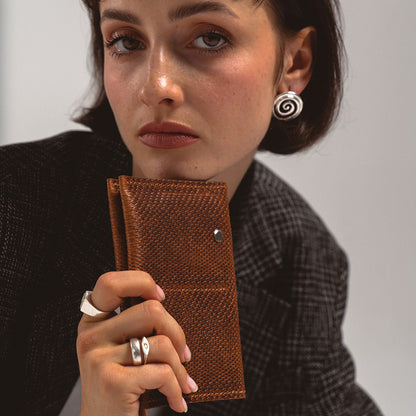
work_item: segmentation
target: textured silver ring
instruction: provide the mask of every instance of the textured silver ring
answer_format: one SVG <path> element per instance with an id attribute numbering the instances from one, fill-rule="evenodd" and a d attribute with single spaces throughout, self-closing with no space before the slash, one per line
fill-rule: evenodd
<path id="1" fill-rule="evenodd" d="M 81 302 L 80 307 L 80 311 L 89 316 L 96 318 L 102 318 L 107 316 L 113 312 L 102 311 L 96 308 L 91 302 L 91 297 L 92 291 L 86 291 L 83 296 Z"/>
<path id="2" fill-rule="evenodd" d="M 142 352 L 143 356 L 143 364 L 146 364 L 147 362 L 150 349 L 150 346 L 148 341 L 146 337 L 142 337 L 140 341 L 141 345 Z"/>
<path id="3" fill-rule="evenodd" d="M 130 342 L 131 353 L 133 361 L 133 365 L 138 366 L 142 365 L 143 363 L 141 349 L 141 343 L 138 338 L 132 338 L 131 337 Z"/>

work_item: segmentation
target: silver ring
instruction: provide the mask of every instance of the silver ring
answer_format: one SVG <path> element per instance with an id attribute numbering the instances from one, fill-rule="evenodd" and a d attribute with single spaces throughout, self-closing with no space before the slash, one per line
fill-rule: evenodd
<path id="1" fill-rule="evenodd" d="M 150 349 L 150 346 L 148 341 L 146 337 L 142 337 L 140 341 L 143 355 L 143 364 L 146 364 L 147 362 Z"/>
<path id="2" fill-rule="evenodd" d="M 89 316 L 97 318 L 102 318 L 109 315 L 111 312 L 106 311 L 102 311 L 96 308 L 91 302 L 91 297 L 92 291 L 86 291 L 83 296 L 81 302 L 80 307 L 80 311 Z"/>
<path id="3" fill-rule="evenodd" d="M 138 366 L 142 365 L 143 364 L 142 359 L 141 348 L 141 344 L 138 338 L 131 338 L 130 341 L 131 353 L 133 361 L 133 365 Z"/>

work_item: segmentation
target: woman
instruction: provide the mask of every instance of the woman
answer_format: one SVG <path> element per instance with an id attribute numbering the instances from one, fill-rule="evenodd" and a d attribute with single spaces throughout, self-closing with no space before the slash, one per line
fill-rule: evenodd
<path id="1" fill-rule="evenodd" d="M 239 302 L 240 326 L 247 399 L 189 405 L 191 414 L 379 415 L 377 408 L 354 382 L 353 362 L 342 344 L 341 325 L 345 304 L 347 265 L 345 256 L 317 216 L 293 190 L 252 159 L 259 148 L 279 153 L 292 153 L 311 145 L 326 132 L 337 112 L 341 91 L 341 45 L 335 18 L 338 3 L 323 0 L 273 1 L 118 0 L 84 1 L 91 17 L 98 93 L 95 104 L 78 119 L 94 132 L 71 132 L 40 142 L 2 148 L 2 231 L 4 242 L 2 273 L 2 313 L 6 335 L 2 355 L 9 374 L 9 399 L 18 392 L 24 396 L 14 403 L 15 414 L 58 414 L 78 376 L 77 358 L 82 389 L 81 415 L 138 415 L 140 395 L 147 389 L 157 389 L 166 396 L 171 410 L 181 413 L 189 409 L 182 396 L 199 388 L 181 364 L 193 359 L 182 328 L 163 308 L 164 292 L 145 271 L 115 272 L 106 198 L 105 178 L 127 175 L 148 178 L 222 181 L 228 185 Z M 130 344 L 124 339 L 148 336 L 150 349 L 147 365 L 133 366 Z M 124 297 L 144 297 L 145 302 L 117 315 L 106 314 L 120 306 Z M 84 290 L 93 287 L 84 314 L 79 323 L 78 302 Z M 297 108 L 288 115 L 280 100 Z M 92 309 L 104 314 L 99 317 L 90 316 Z M 154 328 L 157 335 L 147 336 Z"/>

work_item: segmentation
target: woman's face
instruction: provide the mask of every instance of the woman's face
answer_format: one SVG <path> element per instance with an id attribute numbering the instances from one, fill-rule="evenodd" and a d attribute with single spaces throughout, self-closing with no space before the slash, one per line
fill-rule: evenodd
<path id="1" fill-rule="evenodd" d="M 207 1 L 185 0 L 102 0 L 100 4 L 101 24 L 105 45 L 104 83 L 106 92 L 122 137 L 133 158 L 133 174 L 139 177 L 216 180 L 227 182 L 232 192 L 241 180 L 268 128 L 276 89 L 276 69 L 280 61 L 278 36 L 265 6 L 255 6 L 251 0 L 229 0 Z"/>

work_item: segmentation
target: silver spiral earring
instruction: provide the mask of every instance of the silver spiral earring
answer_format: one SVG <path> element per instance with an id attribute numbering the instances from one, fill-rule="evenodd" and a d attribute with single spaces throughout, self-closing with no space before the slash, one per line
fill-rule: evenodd
<path id="1" fill-rule="evenodd" d="M 292 91 L 278 95 L 274 102 L 273 107 L 273 114 L 275 118 L 279 120 L 286 121 L 292 120 L 298 117 L 302 111 L 303 107 L 303 101 L 299 95 Z"/>

